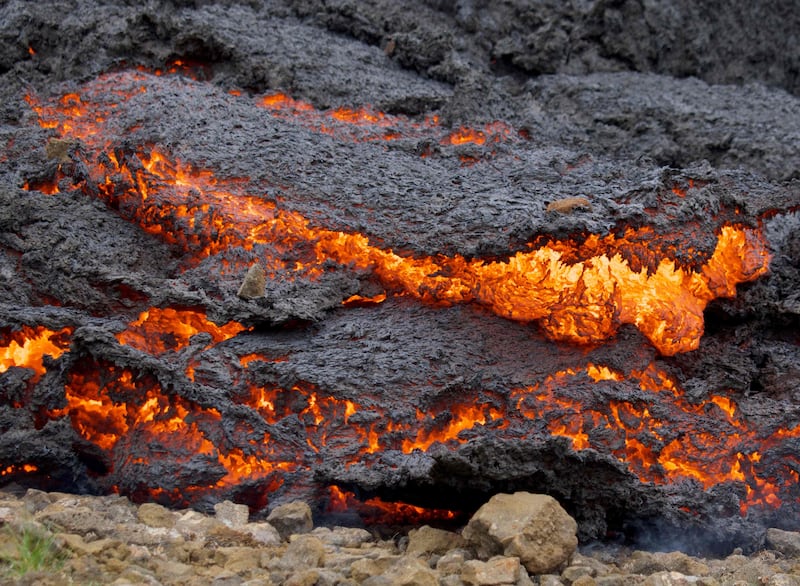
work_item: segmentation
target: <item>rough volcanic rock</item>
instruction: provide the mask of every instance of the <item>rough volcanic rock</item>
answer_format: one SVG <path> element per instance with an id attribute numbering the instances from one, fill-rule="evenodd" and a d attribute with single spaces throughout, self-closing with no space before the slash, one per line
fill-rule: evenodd
<path id="1" fill-rule="evenodd" d="M 554 571 L 568 561 L 577 548 L 577 524 L 560 506 L 556 500 L 546 495 L 538 495 L 522 492 L 495 495 L 473 515 L 463 533 L 468 543 L 475 547 L 480 558 L 486 559 L 499 554 L 518 557 L 529 572 L 540 574 Z"/>
<path id="2" fill-rule="evenodd" d="M 271 511 L 266 520 L 278 531 L 282 538 L 287 539 L 289 535 L 296 534 L 301 534 L 310 532 L 313 526 L 311 509 L 307 503 L 303 501 L 294 501 L 276 507 Z"/>
<path id="3" fill-rule="evenodd" d="M 667 542 L 687 549 L 759 547 L 767 525 L 796 530 L 798 516 L 774 509 L 773 478 L 784 482 L 786 506 L 795 506 L 798 404 L 800 247 L 798 10 L 790 0 L 769 3 L 606 0 L 565 2 L 391 1 L 149 2 L 7 1 L 0 8 L 0 333 L 4 340 L 27 326 L 61 330 L 62 356 L 43 355 L 44 374 L 0 362 L 0 467 L 6 480 L 78 492 L 118 492 L 177 506 L 197 487 L 213 487 L 191 503 L 207 512 L 221 499 L 246 502 L 263 513 L 299 496 L 313 498 L 319 514 L 332 483 L 359 494 L 472 511 L 497 491 L 535 490 L 555 495 L 579 522 L 582 541 L 618 534 L 655 548 Z M 120 162 L 145 176 L 144 159 L 158 150 L 243 197 L 269 203 L 320 230 L 362 235 L 374 249 L 408 258 L 459 257 L 488 264 L 506 261 L 542 243 L 588 242 L 642 228 L 669 238 L 670 260 L 696 269 L 710 256 L 724 224 L 761 230 L 771 257 L 769 274 L 704 307 L 704 337 L 695 351 L 664 357 L 633 326 L 623 325 L 610 340 L 588 346 L 553 341 L 542 333 L 546 323 L 521 323 L 491 313 L 485 305 L 433 304 L 389 290 L 367 268 L 329 261 L 316 273 L 297 274 L 312 243 L 274 255 L 284 269 L 242 299 L 236 295 L 245 271 L 263 251 L 246 243 L 197 260 L 171 241 L 162 225 L 139 226 L 115 172 L 91 183 L 93 165 Z M 668 481 L 667 446 L 683 444 L 691 412 L 706 432 L 731 438 L 747 427 L 722 480 L 710 483 L 700 471 L 660 485 L 641 478 L 634 463 L 611 455 L 640 453 L 610 426 L 638 422 L 632 411 L 646 405 L 651 420 L 673 412 L 664 394 L 684 399 L 685 412 L 660 429 L 649 449 L 666 458 L 646 467 Z M 136 430 L 109 450 L 110 436 L 86 438 L 86 423 L 128 402 L 142 408 L 145 393 L 162 410 L 148 421 L 184 423 L 197 443 L 176 448 Z M 103 121 L 103 130 L 75 141 L 37 123 L 36 103 L 78 108 L 98 79 L 114 79 L 112 96 L 127 96 Z M 202 314 L 215 324 L 161 353 L 121 343 L 118 337 L 152 309 Z M 558 398 L 580 403 L 556 414 L 607 451 L 588 450 L 553 432 L 543 416 L 512 424 L 487 414 L 520 409 L 520 389 L 543 391 L 555 379 Z M 483 419 L 453 438 L 412 448 L 417 432 L 397 431 L 425 420 L 426 431 L 463 421 L 453 404 L 481 405 Z M 280 454 L 281 470 L 232 482 L 219 454 L 252 470 L 258 446 Z M 319 120 L 311 125 L 264 111 L 263 100 L 284 92 Z M 361 108 L 387 125 L 376 136 L 357 124 L 342 135 L 334 116 Z M 203 216 L 205 201 L 189 223 L 171 231 L 190 240 L 200 228 L 240 217 Z M 94 389 L 105 408 L 82 421 L 79 392 Z M 588 365 L 601 367 L 640 378 L 591 380 Z M 483 143 L 452 144 L 463 126 L 481 130 Z M 188 534 L 211 523 L 186 513 L 175 524 Z M 217 343 L 217 329 L 234 320 L 244 326 L 233 338 Z M 736 479 L 742 470 L 765 472 L 747 485 Z M 551 207 L 569 199 L 580 203 L 561 215 Z M 379 452 L 363 452 L 373 436 L 384 442 Z M 744 506 L 748 493 L 763 489 L 760 501 Z M 642 387 L 658 378 L 660 399 Z M 244 403 L 263 390 L 258 408 Z M 142 542 L 158 537 L 140 528 Z M 639 253 L 621 250 L 633 264 Z M 596 412 L 609 424 L 588 420 Z"/>

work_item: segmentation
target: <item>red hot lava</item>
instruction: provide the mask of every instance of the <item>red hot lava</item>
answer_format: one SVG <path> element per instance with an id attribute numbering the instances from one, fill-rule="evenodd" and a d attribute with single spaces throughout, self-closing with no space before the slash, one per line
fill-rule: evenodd
<path id="1" fill-rule="evenodd" d="M 203 468 L 204 476 L 182 484 L 180 475 L 146 487 L 130 481 L 118 490 L 171 503 L 190 503 L 247 482 L 261 485 L 258 505 L 266 504 L 270 493 L 333 451 L 349 465 L 370 462 L 380 451 L 395 450 L 407 454 L 439 444 L 457 446 L 466 434 L 487 430 L 510 441 L 537 437 L 531 421 L 546 421 L 549 434 L 569 438 L 575 451 L 591 449 L 614 456 L 644 483 L 665 484 L 691 480 L 705 489 L 732 481 L 744 486 L 741 513 L 752 507 L 778 507 L 797 481 L 796 462 L 785 460 L 779 476 L 761 466 L 763 454 L 800 433 L 800 427 L 761 430 L 751 426 L 724 392 L 698 404 L 687 401 L 675 380 L 656 366 L 625 372 L 590 363 L 558 372 L 524 388 L 513 388 L 484 402 L 470 401 L 416 410 L 415 420 L 397 419 L 364 393 L 363 402 L 339 399 L 307 383 L 285 389 L 257 383 L 259 365 L 290 358 L 244 355 L 228 366 L 233 375 L 231 401 L 255 416 L 257 424 L 231 420 L 233 415 L 167 391 L 157 377 L 102 360 L 78 359 L 64 379 L 65 406 L 48 414 L 52 418 L 69 418 L 77 434 L 107 453 L 111 479 L 135 476 L 135 471 L 165 459 L 178 468 Z M 457 256 L 406 256 L 374 244 L 366 234 L 325 229 L 268 197 L 249 194 L 247 180 L 226 180 L 178 160 L 150 144 L 120 158 L 107 123 L 136 94 L 147 92 L 152 74 L 131 71 L 105 75 L 50 103 L 27 97 L 43 128 L 52 129 L 58 140 L 77 143 L 88 175 L 68 186 L 99 197 L 125 217 L 181 253 L 185 269 L 232 248 L 256 253 L 267 273 L 317 278 L 333 262 L 378 279 L 385 291 L 372 297 L 353 296 L 343 301 L 344 306 L 381 302 L 392 296 L 405 295 L 436 306 L 474 303 L 510 320 L 537 323 L 551 339 L 580 345 L 600 343 L 613 337 L 624 323 L 637 327 L 664 357 L 697 349 L 704 330 L 704 310 L 712 299 L 735 296 L 737 284 L 756 279 L 768 270 L 769 256 L 761 231 L 740 224 L 720 228 L 714 253 L 692 268 L 678 263 L 670 242 L 646 226 L 614 234 L 550 241 L 496 260 Z M 420 121 L 381 113 L 369 107 L 323 111 L 280 93 L 255 99 L 265 113 L 344 140 L 372 141 L 422 135 L 445 147 L 467 143 L 483 146 L 520 137 L 502 122 L 448 133 L 433 116 Z M 155 307 L 145 311 L 115 338 L 120 345 L 142 355 L 177 361 L 196 333 L 209 334 L 211 349 L 246 330 L 240 323 L 214 324 L 198 309 Z M 27 326 L 0 338 L 0 372 L 14 366 L 34 369 L 33 385 L 43 373 L 42 355 L 57 357 L 68 350 L 69 328 L 57 333 Z M 589 404 L 573 399 L 568 390 L 575 384 L 612 385 L 621 381 L 650 394 L 648 401 Z M 354 505 L 353 497 L 332 486 L 329 498 L 333 509 Z M 71 179 L 60 174 L 52 185 L 26 186 L 55 196 Z M 197 359 L 185 361 L 182 384 L 195 384 Z M 274 440 L 281 425 L 294 425 L 294 444 Z M 369 500 L 365 505 L 399 515 L 398 506 Z M 447 518 L 450 512 L 415 510 L 416 517 Z M 225 261 L 231 274 L 242 274 L 248 263 Z M 19 473 L 32 464 L 12 463 L 2 474 Z M 237 429 L 247 441 L 235 442 L 221 429 Z M 354 416 L 369 412 L 371 423 Z M 232 91 L 231 99 L 251 99 Z"/>

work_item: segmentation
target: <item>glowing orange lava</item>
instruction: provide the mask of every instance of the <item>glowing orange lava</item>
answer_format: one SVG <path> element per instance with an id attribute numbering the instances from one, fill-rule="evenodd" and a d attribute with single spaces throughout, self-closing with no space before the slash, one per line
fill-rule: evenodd
<path id="1" fill-rule="evenodd" d="M 327 512 L 358 511 L 362 517 L 372 523 L 419 526 L 427 523 L 447 521 L 456 519 L 460 514 L 456 511 L 440 509 L 425 508 L 399 502 L 386 502 L 376 497 L 363 501 L 357 499 L 354 493 L 342 490 L 335 485 L 328 487 L 329 492 Z"/>
<path id="2" fill-rule="evenodd" d="M 281 209 L 278 201 L 242 180 L 217 178 L 211 171 L 196 168 L 153 146 L 122 154 L 109 141 L 106 123 L 125 102 L 146 91 L 152 75 L 141 71 L 107 75 L 47 105 L 27 97 L 43 126 L 63 138 L 81 140 L 87 176 L 81 187 L 184 255 L 184 268 L 230 251 L 243 251 L 241 264 L 225 259 L 227 269 L 243 275 L 255 255 L 271 277 L 316 279 L 335 264 L 379 282 L 384 291 L 374 296 L 354 295 L 342 301 L 342 306 L 374 305 L 400 294 L 433 304 L 475 303 L 513 321 L 536 322 L 551 339 L 587 344 L 605 341 L 625 323 L 637 327 L 664 356 L 697 349 L 704 329 L 703 313 L 710 300 L 736 295 L 736 285 L 758 278 L 768 270 L 769 252 L 759 229 L 731 224 L 719 228 L 714 252 L 685 267 L 670 235 L 663 236 L 646 227 L 545 243 L 501 258 L 485 259 L 438 255 L 412 257 L 378 245 L 366 235 L 317 227 L 297 212 Z M 721 395 L 691 404 L 670 374 L 653 365 L 627 372 L 591 363 L 554 373 L 533 386 L 511 390 L 495 402 L 465 398 L 464 402 L 390 415 L 366 395 L 362 404 L 329 395 L 310 384 L 290 382 L 285 389 L 255 381 L 264 364 L 287 361 L 286 356 L 239 356 L 229 400 L 262 424 L 244 447 L 216 446 L 208 429 L 218 428 L 227 414 L 164 391 L 154 376 L 100 362 L 68 372 L 65 383 L 66 407 L 51 411 L 51 417 L 68 417 L 81 437 L 118 456 L 129 438 L 143 438 L 186 461 L 199 454 L 225 469 L 213 483 L 187 490 L 206 493 L 255 479 L 270 487 L 279 487 L 284 475 L 331 455 L 340 445 L 357 447 L 341 458 L 348 467 L 383 450 L 427 451 L 436 443 L 457 445 L 487 425 L 509 442 L 549 434 L 567 438 L 575 450 L 595 449 L 618 459 L 643 482 L 663 484 L 689 479 L 705 489 L 727 481 L 743 485 L 742 514 L 751 506 L 779 506 L 781 491 L 798 476 L 789 463 L 781 480 L 764 476 L 760 458 L 786 439 L 800 437 L 800 428 L 758 430 L 748 423 L 733 400 Z M 423 135 L 442 145 L 487 145 L 516 136 L 503 122 L 449 133 L 440 132 L 435 116 L 421 121 L 381 113 L 369 107 L 323 111 L 281 93 L 258 98 L 259 107 L 313 130 L 355 140 L 384 140 Z M 156 356 L 186 348 L 194 335 L 205 333 L 215 345 L 245 330 L 241 323 L 213 324 L 201 310 L 151 307 L 115 337 L 119 343 Z M 58 356 L 68 348 L 69 328 L 55 333 L 40 327 L 7 335 L 0 346 L 0 372 L 22 365 L 44 375 L 43 355 Z M 451 519 L 454 513 L 370 500 L 359 505 L 392 517 Z M 606 389 L 625 384 L 648 395 L 649 399 L 580 401 L 564 389 Z M 292 427 L 292 446 L 275 445 L 273 424 Z M 356 497 L 331 486 L 331 502 L 351 506 Z M 195 383 L 195 363 L 175 375 Z M 185 498 L 156 487 L 152 496 Z"/>
<path id="3" fill-rule="evenodd" d="M 69 348 L 69 337 L 72 332 L 72 328 L 64 328 L 56 332 L 40 326 L 32 327 L 24 326 L 19 330 L 4 336 L 0 336 L 0 373 L 4 372 L 11 367 L 21 367 L 33 369 L 35 374 L 31 382 L 35 382 L 45 374 L 46 370 L 43 364 L 43 358 L 46 354 L 56 359 Z"/>
<path id="4" fill-rule="evenodd" d="M 191 337 L 201 332 L 210 334 L 214 344 L 233 337 L 247 328 L 236 322 L 231 322 L 220 327 L 208 320 L 203 312 L 191 310 L 178 310 L 171 308 L 152 308 L 143 312 L 138 319 L 130 323 L 127 329 L 115 336 L 119 342 L 152 354 L 160 354 L 170 350 L 175 351 L 188 346 Z"/>

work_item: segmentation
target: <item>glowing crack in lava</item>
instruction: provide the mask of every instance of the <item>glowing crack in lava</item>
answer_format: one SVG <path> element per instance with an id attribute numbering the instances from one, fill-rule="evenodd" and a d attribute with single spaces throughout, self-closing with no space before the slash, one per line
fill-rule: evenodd
<path id="1" fill-rule="evenodd" d="M 19 367 L 31 369 L 35 372 L 30 382 L 36 383 L 46 372 L 43 362 L 44 355 L 57 358 L 69 348 L 69 337 L 72 332 L 72 328 L 64 328 L 57 332 L 40 326 L 33 327 L 23 326 L 20 330 L 10 333 L 6 336 L 0 336 L 0 374 L 12 367 Z"/>
<path id="2" fill-rule="evenodd" d="M 545 421 L 548 435 L 568 437 L 575 450 L 595 449 L 624 463 L 643 482 L 663 484 L 689 479 L 706 488 L 731 480 L 743 484 L 741 513 L 753 505 L 779 507 L 781 496 L 798 480 L 792 459 L 778 465 L 784 473 L 779 479 L 764 472 L 764 463 L 775 446 L 800 434 L 800 428 L 757 430 L 737 415 L 737 406 L 721 394 L 697 405 L 687 401 L 673 379 L 654 367 L 624 373 L 593 363 L 556 373 L 530 387 L 512 389 L 489 400 L 419 409 L 405 420 L 385 411 L 366 392 L 359 402 L 335 398 L 310 384 L 298 383 L 286 390 L 256 382 L 259 363 L 288 360 L 250 355 L 238 357 L 227 400 L 255 415 L 258 425 L 236 421 L 227 423 L 249 439 L 238 446 L 217 430 L 233 415 L 170 392 L 156 376 L 99 360 L 82 359 L 65 376 L 66 407 L 50 412 L 52 418 L 69 417 L 78 434 L 109 453 L 111 478 L 168 460 L 172 466 L 206 470 L 202 480 L 187 487 L 171 476 L 154 485 L 126 485 L 122 491 L 178 504 L 246 482 L 264 481 L 260 504 L 290 476 L 333 454 L 348 465 L 366 462 L 385 450 L 426 451 L 436 443 L 456 445 L 483 427 L 508 440 L 540 439 L 530 421 Z M 115 148 L 110 120 L 127 101 L 148 91 L 151 75 L 138 71 L 105 75 L 49 104 L 27 97 L 43 125 L 63 140 L 74 141 L 87 172 L 70 186 L 100 198 L 121 215 L 180 251 L 186 268 L 234 248 L 248 251 L 262 263 L 270 276 L 292 274 L 313 280 L 333 262 L 378 277 L 386 291 L 371 297 L 354 296 L 343 301 L 344 306 L 385 301 L 387 295 L 408 295 L 432 304 L 476 303 L 510 320 L 536 321 L 551 339 L 593 344 L 611 338 L 623 323 L 636 326 L 664 356 L 696 349 L 703 333 L 703 310 L 712 299 L 735 295 L 736 286 L 766 273 L 770 257 L 759 229 L 727 224 L 718 231 L 714 253 L 690 267 L 677 263 L 673 247 L 650 227 L 632 228 L 613 234 L 547 242 L 499 259 L 434 256 L 410 257 L 374 245 L 366 235 L 325 229 L 265 196 L 253 195 L 247 180 L 218 179 L 211 171 L 195 168 L 150 145 L 127 153 Z M 308 128 L 349 140 L 393 140 L 398 136 L 430 136 L 441 145 L 486 144 L 515 137 L 508 127 L 499 123 L 477 130 L 442 131 L 434 117 L 418 122 L 365 108 L 322 111 L 280 93 L 256 100 L 266 114 L 294 120 Z M 213 324 L 197 309 L 149 308 L 115 336 L 118 343 L 138 352 L 173 360 L 198 332 L 210 335 L 210 350 L 246 329 L 238 323 Z M 623 381 L 641 388 L 660 407 L 599 397 L 588 405 L 561 393 L 561 389 L 586 384 L 598 389 Z M 27 365 L 16 349 L 43 334 L 28 330 L 0 347 L 0 368 Z M 334 507 L 348 506 L 353 498 L 333 486 L 330 497 Z M 182 374 L 190 384 L 203 384 L 192 359 Z M 250 261 L 225 259 L 227 271 L 241 275 Z M 73 180 L 61 174 L 45 193 L 59 194 L 58 183 Z M 291 441 L 276 441 L 286 426 L 292 426 Z M 356 415 L 369 413 L 372 423 L 357 423 Z M 726 430 L 724 435 L 708 434 L 717 427 Z M 230 99 L 247 99 L 233 92 Z"/>
<path id="3" fill-rule="evenodd" d="M 738 283 L 753 280 L 767 271 L 769 255 L 759 230 L 729 224 L 720 230 L 715 251 L 699 270 L 681 266 L 664 254 L 657 234 L 649 228 L 627 229 L 623 235 L 590 236 L 582 242 L 570 240 L 555 241 L 503 260 L 468 259 L 461 256 L 407 257 L 371 244 L 368 236 L 316 227 L 297 212 L 279 209 L 274 201 L 246 193 L 246 181 L 218 181 L 210 171 L 194 169 L 153 147 L 120 161 L 102 137 L 109 136 L 104 126 L 111 107 L 123 106 L 125 97 L 146 91 L 147 74 L 140 72 L 107 76 L 46 106 L 29 97 L 43 127 L 56 129 L 62 139 L 80 140 L 89 150 L 100 150 L 97 161 L 87 161 L 91 183 L 84 188 L 100 196 L 129 219 L 183 251 L 192 263 L 234 247 L 250 251 L 257 249 L 268 271 L 299 268 L 312 278 L 330 260 L 375 274 L 390 292 L 409 294 L 431 303 L 479 303 L 501 316 L 520 321 L 536 321 L 552 339 L 583 343 L 599 342 L 613 336 L 621 324 L 634 324 L 665 356 L 696 349 L 703 332 L 703 312 L 709 301 L 722 296 L 733 296 Z M 287 102 L 290 111 L 304 113 L 311 108 L 283 97 L 270 103 L 282 113 Z M 294 267 L 287 267 L 284 256 L 312 244 L 311 253 L 298 253 Z M 349 126 L 367 115 L 328 116 Z M 124 98 L 108 104 L 110 87 Z M 638 268 L 631 267 L 630 256 L 637 258 Z"/>

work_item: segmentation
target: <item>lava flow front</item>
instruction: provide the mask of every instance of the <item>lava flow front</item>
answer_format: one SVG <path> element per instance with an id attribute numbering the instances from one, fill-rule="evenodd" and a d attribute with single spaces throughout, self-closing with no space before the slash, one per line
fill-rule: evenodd
<path id="1" fill-rule="evenodd" d="M 182 293 L 184 301 L 148 306 L 149 293 L 127 298 L 129 312 L 108 326 L 111 336 L 31 326 L 3 332 L 0 342 L 0 369 L 32 368 L 27 384 L 35 387 L 49 364 L 61 364 L 50 383 L 64 388 L 60 403 L 38 413 L 39 425 L 68 420 L 78 437 L 93 448 L 91 474 L 101 488 L 178 506 L 229 495 L 258 509 L 278 500 L 311 493 L 330 503 L 330 511 L 356 507 L 354 495 L 332 485 L 333 470 L 323 488 L 314 472 L 335 459 L 345 471 L 370 466 L 394 453 L 400 460 L 422 453 L 453 452 L 485 436 L 510 444 L 568 445 L 572 454 L 601 454 L 629 480 L 655 487 L 687 485 L 700 492 L 731 484 L 739 497 L 737 514 L 796 503 L 799 459 L 790 452 L 800 427 L 780 421 L 762 427 L 750 422 L 725 387 L 705 398 L 688 399 L 665 359 L 698 349 L 704 330 L 704 312 L 713 299 L 736 296 L 736 286 L 766 274 L 770 256 L 757 219 L 747 223 L 736 206 L 720 210 L 721 220 L 705 246 L 683 242 L 700 228 L 690 221 L 669 234 L 661 227 L 621 225 L 606 233 L 531 238 L 526 246 L 498 255 L 400 253 L 364 231 L 333 229 L 292 203 L 293 188 L 271 181 L 225 176 L 178 159 L 135 112 L 148 100 L 166 100 L 173 88 L 201 100 L 208 88 L 185 78 L 126 71 L 103 76 L 51 102 L 27 96 L 43 127 L 53 132 L 48 148 L 61 157 L 52 179 L 26 182 L 26 189 L 60 197 L 66 192 L 96 199 L 165 246 L 176 259 L 175 280 L 200 273 L 208 286 L 202 293 Z M 554 348 L 562 367 L 536 373 L 525 365 L 509 384 L 481 380 L 450 396 L 433 382 L 423 400 L 400 380 L 382 389 L 311 382 L 292 369 L 301 347 L 267 350 L 257 340 L 288 333 L 261 330 L 258 318 L 214 323 L 203 305 L 227 304 L 246 317 L 280 302 L 269 295 L 278 285 L 319 286 L 333 274 L 367 286 L 343 292 L 329 313 L 402 310 L 414 303 L 432 314 L 459 309 L 471 319 L 529 324 L 524 343 Z M 433 115 L 419 121 L 366 107 L 323 110 L 281 94 L 251 97 L 234 90 L 223 97 L 232 108 L 247 108 L 287 133 L 303 131 L 364 148 L 385 149 L 388 142 L 420 141 L 437 149 L 408 149 L 423 164 L 470 159 L 475 166 L 502 156 L 494 148 L 524 148 L 527 134 L 500 123 L 448 132 Z M 588 357 L 635 327 L 653 347 L 641 346 L 645 364 L 601 363 Z M 238 300 L 232 287 L 253 264 L 263 268 L 266 282 L 260 295 Z M 1 462 L 5 476 L 47 473 L 38 462 Z M 660 195 L 666 208 L 691 197 L 690 192 L 667 186 Z M 414 518 L 447 519 L 455 513 L 437 508 L 405 510 Z M 29 390 L 9 400 L 19 409 L 33 409 Z M 402 512 L 374 499 L 364 505 L 374 511 Z M 151 137 L 132 146 L 130 136 Z"/>

